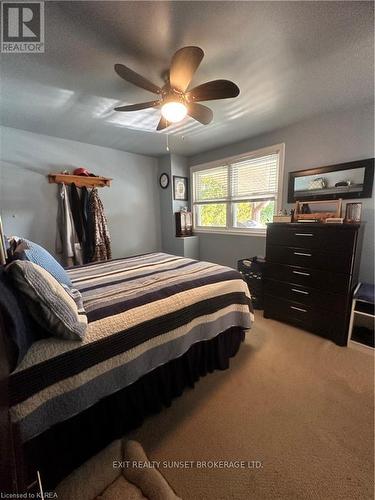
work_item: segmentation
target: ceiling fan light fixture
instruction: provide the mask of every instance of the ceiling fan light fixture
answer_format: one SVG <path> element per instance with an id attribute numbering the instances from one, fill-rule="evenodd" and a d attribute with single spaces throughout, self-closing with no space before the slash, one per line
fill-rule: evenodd
<path id="1" fill-rule="evenodd" d="M 150 101 L 116 107 L 114 111 L 127 112 L 136 111 L 151 108 L 161 109 L 161 117 L 156 128 L 157 132 L 163 130 L 173 123 L 181 122 L 187 115 L 196 121 L 204 125 L 210 124 L 213 119 L 213 110 L 199 103 L 203 101 L 218 100 L 237 97 L 241 91 L 237 85 L 229 80 L 219 79 L 210 81 L 189 89 L 190 84 L 204 56 L 203 50 L 195 46 L 186 46 L 176 51 L 172 58 L 169 70 L 165 72 L 164 85 L 159 87 L 123 64 L 115 64 L 115 71 L 122 79 L 138 87 L 158 95 L 158 99 Z"/>
<path id="2" fill-rule="evenodd" d="M 162 116 L 170 123 L 175 123 L 179 122 L 184 119 L 187 114 L 187 109 L 186 105 L 181 102 L 169 101 L 162 106 L 161 111 Z"/>

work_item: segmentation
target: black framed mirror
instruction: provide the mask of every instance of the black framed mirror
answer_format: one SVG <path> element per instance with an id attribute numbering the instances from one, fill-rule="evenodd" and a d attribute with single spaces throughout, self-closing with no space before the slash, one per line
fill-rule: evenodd
<path id="1" fill-rule="evenodd" d="M 374 171 L 374 158 L 366 159 L 334 165 L 291 172 L 289 173 L 288 190 L 288 203 L 292 203 L 296 201 L 306 201 L 336 199 L 342 198 L 346 199 L 371 198 L 373 185 Z"/>

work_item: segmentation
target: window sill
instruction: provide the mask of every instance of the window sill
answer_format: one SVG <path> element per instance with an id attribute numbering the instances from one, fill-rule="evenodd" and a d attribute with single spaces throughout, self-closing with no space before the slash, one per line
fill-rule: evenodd
<path id="1" fill-rule="evenodd" d="M 250 237 L 248 236 L 261 237 L 266 237 L 266 228 L 262 229 L 262 228 L 251 230 L 243 230 L 237 231 L 233 229 L 232 230 L 208 229 L 202 229 L 194 228 L 193 231 L 196 235 L 202 234 L 206 235 L 211 234 L 216 235 L 245 236 Z"/>

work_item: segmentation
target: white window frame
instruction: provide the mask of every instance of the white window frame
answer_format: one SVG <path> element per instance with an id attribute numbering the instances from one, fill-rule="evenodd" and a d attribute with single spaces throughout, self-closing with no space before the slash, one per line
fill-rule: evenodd
<path id="1" fill-rule="evenodd" d="M 285 144 L 282 143 L 252 151 L 238 155 L 190 167 L 190 179 L 193 221 L 193 225 L 194 233 L 201 234 L 214 234 L 233 235 L 256 236 L 266 237 L 266 228 L 236 228 L 232 226 L 233 215 L 232 208 L 233 203 L 230 198 L 224 202 L 227 204 L 227 225 L 225 228 L 219 227 L 196 226 L 196 215 L 195 205 L 200 205 L 200 202 L 195 202 L 195 194 L 194 173 L 201 170 L 208 170 L 212 168 L 216 168 L 222 166 L 229 166 L 230 164 L 245 160 L 277 153 L 279 157 L 278 173 L 277 192 L 275 200 L 276 213 L 282 209 L 283 184 L 285 155 Z M 230 180 L 230 170 L 228 167 L 228 191 L 231 192 Z M 244 199 L 243 201 L 254 201 Z M 218 203 L 222 203 L 220 200 Z"/>

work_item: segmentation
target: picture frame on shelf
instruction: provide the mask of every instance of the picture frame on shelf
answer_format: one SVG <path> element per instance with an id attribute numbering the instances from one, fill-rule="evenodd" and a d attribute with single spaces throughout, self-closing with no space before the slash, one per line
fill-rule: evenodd
<path id="1" fill-rule="evenodd" d="M 187 177 L 177 176 L 173 176 L 173 190 L 174 200 L 185 201 L 189 200 L 188 199 L 188 179 Z"/>
<path id="2" fill-rule="evenodd" d="M 176 237 L 192 236 L 192 214 L 190 211 L 182 210 L 180 212 L 176 212 L 175 214 L 176 230 Z"/>
<path id="3" fill-rule="evenodd" d="M 351 203 L 347 203 L 346 205 L 345 214 L 345 222 L 348 223 L 360 223 L 361 221 L 362 203 L 360 202 L 355 202 Z"/>

